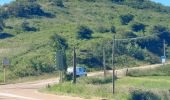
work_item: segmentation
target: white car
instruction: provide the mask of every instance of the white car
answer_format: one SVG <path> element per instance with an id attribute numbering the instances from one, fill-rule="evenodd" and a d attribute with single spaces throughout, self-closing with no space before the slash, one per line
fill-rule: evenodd
<path id="1" fill-rule="evenodd" d="M 77 77 L 82 76 L 87 76 L 87 73 L 85 68 L 81 67 L 76 67 L 76 76 L 79 76 Z M 73 75 L 73 67 L 69 67 L 68 69 L 67 67 L 67 74 Z"/>

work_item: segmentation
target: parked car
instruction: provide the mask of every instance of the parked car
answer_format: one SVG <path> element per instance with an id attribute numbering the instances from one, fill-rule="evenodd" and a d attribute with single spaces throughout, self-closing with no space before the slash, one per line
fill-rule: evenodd
<path id="1" fill-rule="evenodd" d="M 76 67 L 76 76 L 79 76 L 77 77 L 82 76 L 87 76 L 87 73 L 85 68 L 81 67 Z M 69 67 L 68 69 L 67 67 L 67 74 L 72 75 L 73 75 L 73 67 Z"/>

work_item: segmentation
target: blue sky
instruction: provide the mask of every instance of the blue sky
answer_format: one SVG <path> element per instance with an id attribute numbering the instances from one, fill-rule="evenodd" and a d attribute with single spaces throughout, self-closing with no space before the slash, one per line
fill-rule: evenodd
<path id="1" fill-rule="evenodd" d="M 159 2 L 157 3 L 162 3 L 163 5 L 170 6 L 170 0 L 150 0 L 152 1 Z M 0 0 L 0 5 L 4 5 L 2 4 L 8 3 L 12 1 L 15 1 L 13 0 Z"/>
<path id="2" fill-rule="evenodd" d="M 0 0 L 0 5 L 2 5 L 6 3 L 8 3 L 12 1 L 15 1 L 13 0 Z"/>
<path id="3" fill-rule="evenodd" d="M 157 3 L 162 3 L 163 5 L 170 6 L 170 0 L 150 0 L 152 1 L 159 2 Z"/>

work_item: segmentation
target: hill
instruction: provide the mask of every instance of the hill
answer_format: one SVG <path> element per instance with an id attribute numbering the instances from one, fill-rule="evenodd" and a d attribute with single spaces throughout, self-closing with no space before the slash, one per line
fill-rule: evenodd
<path id="1" fill-rule="evenodd" d="M 58 69 L 55 66 L 55 53 L 51 45 L 51 39 L 50 37 L 56 34 L 63 38 L 68 46 L 66 50 L 67 61 L 67 65 L 70 66 L 72 65 L 72 53 L 74 45 L 77 49 L 77 63 L 84 66 L 88 68 L 102 68 L 102 50 L 104 46 L 106 49 L 106 61 L 108 70 L 111 66 L 111 62 L 112 38 L 114 33 L 117 39 L 126 39 L 126 40 L 117 41 L 116 50 L 116 56 L 115 63 L 119 68 L 125 66 L 135 66 L 146 63 L 159 63 L 159 56 L 163 55 L 162 42 L 164 38 L 166 41 L 167 47 L 167 54 L 169 50 L 170 39 L 170 19 L 170 7 L 165 7 L 147 0 L 17 0 L 9 4 L 5 5 L 0 8 L 0 14 L 1 18 L 0 29 L 1 33 L 0 34 L 0 60 L 5 57 L 8 57 L 10 59 L 11 63 L 8 74 L 9 74 L 10 78 L 23 77 L 33 75 L 39 75 L 43 73 L 50 73 L 55 71 Z M 136 39 L 127 39 L 128 38 L 135 38 L 137 37 L 143 37 Z"/>

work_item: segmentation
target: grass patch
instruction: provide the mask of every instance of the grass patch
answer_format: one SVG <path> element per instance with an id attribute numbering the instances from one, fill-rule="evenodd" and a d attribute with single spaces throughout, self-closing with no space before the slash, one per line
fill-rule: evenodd
<path id="1" fill-rule="evenodd" d="M 115 100 L 117 100 L 119 98 L 123 99 L 123 100 L 130 97 L 128 93 L 117 93 L 114 95 L 112 95 L 112 92 L 110 84 L 111 80 L 111 77 L 105 78 L 107 79 L 92 77 L 88 78 L 84 77 L 85 78 L 80 78 L 77 80 L 77 84 L 72 84 L 72 82 L 67 82 L 63 84 L 57 84 L 53 86 L 42 90 L 44 92 L 48 92 L 61 95 L 67 95 L 78 96 L 86 98 L 115 98 Z"/>
<path id="2" fill-rule="evenodd" d="M 54 73 L 48 74 L 43 74 L 36 76 L 23 77 L 23 78 L 20 77 L 10 78 L 10 76 L 7 76 L 6 83 L 6 84 L 10 84 L 13 83 L 11 84 L 18 83 L 27 82 L 40 80 L 52 78 L 57 78 L 59 76 L 58 73 L 58 72 Z M 0 84 L 4 84 L 3 81 L 3 77 L 0 77 Z M 0 76 L 3 76 L 3 74 L 0 74 Z"/>
<path id="3" fill-rule="evenodd" d="M 167 66 L 162 66 L 155 69 L 147 70 L 138 70 L 130 71 L 128 74 L 128 76 L 138 77 L 143 76 L 170 76 L 170 65 L 165 65 Z"/>
<path id="4" fill-rule="evenodd" d="M 111 77 L 105 78 L 107 79 L 92 77 L 88 77 L 78 78 L 77 80 L 77 84 L 75 85 L 70 82 L 68 82 L 61 84 L 57 84 L 55 85 L 42 90 L 43 92 L 47 92 L 61 95 L 65 95 L 78 96 L 86 98 L 94 98 L 94 97 L 111 99 L 118 100 L 136 100 L 132 98 L 135 92 L 139 90 L 141 92 L 136 94 L 139 95 L 139 94 L 143 95 L 150 93 L 151 95 L 146 96 L 146 98 L 149 96 L 153 96 L 153 98 L 157 98 L 157 97 L 164 100 L 164 98 L 168 98 L 170 91 L 169 93 L 170 88 L 169 83 L 170 85 L 170 77 L 168 76 L 151 76 L 147 77 L 126 77 L 121 79 L 117 79 L 116 82 L 116 92 L 113 96 L 112 91 L 112 79 Z M 148 100 L 153 100 L 155 99 L 145 99 Z"/>

